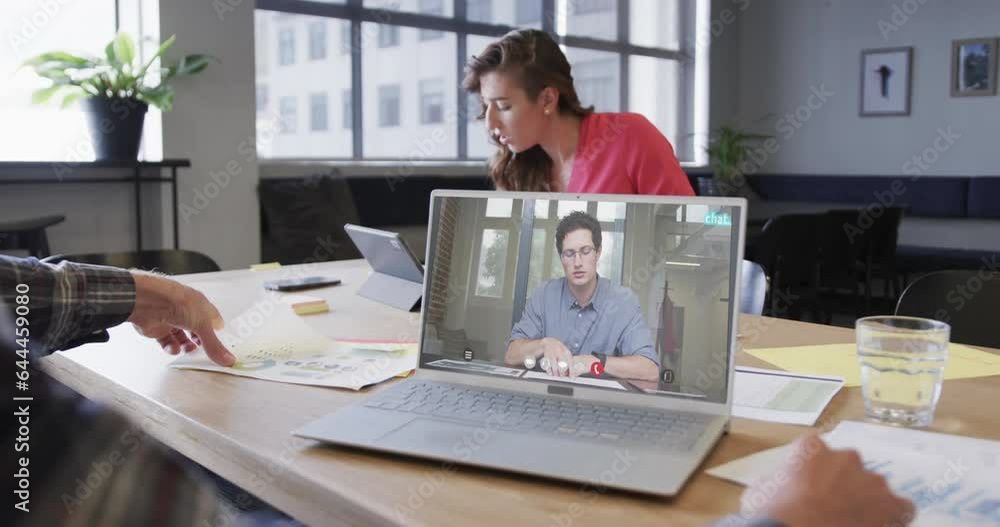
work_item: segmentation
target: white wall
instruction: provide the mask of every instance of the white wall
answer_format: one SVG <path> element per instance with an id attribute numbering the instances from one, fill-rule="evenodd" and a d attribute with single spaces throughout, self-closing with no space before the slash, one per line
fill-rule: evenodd
<path id="1" fill-rule="evenodd" d="M 182 248 L 204 252 L 226 269 L 244 267 L 259 260 L 260 250 L 259 212 L 256 191 L 259 175 L 254 148 L 254 21 L 253 2 L 231 2 L 238 5 L 230 11 L 216 12 L 216 6 L 228 6 L 230 2 L 207 2 L 200 0 L 173 0 L 160 3 L 160 31 L 164 38 L 175 33 L 178 39 L 169 56 L 173 60 L 190 53 L 208 53 L 219 59 L 197 76 L 181 80 L 177 85 L 174 111 L 163 114 L 164 155 L 168 157 L 190 157 L 194 168 L 183 172 L 179 198 L 182 210 L 180 225 Z M 198 198 L 198 193 L 216 197 L 205 200 Z M 228 179 L 228 184 L 216 193 L 215 189 Z"/>
<path id="2" fill-rule="evenodd" d="M 940 128 L 950 128 L 961 137 L 923 173 L 927 175 L 997 175 L 996 151 L 1000 97 L 950 98 L 951 40 L 980 37 L 1000 37 L 1000 2 L 985 0 L 752 0 L 745 11 L 737 11 L 735 23 L 713 42 L 713 126 L 729 121 L 776 135 L 781 149 L 763 163 L 762 173 L 878 174 L 902 174 L 904 163 L 933 145 Z M 914 46 L 912 109 L 910 117 L 859 117 L 860 54 L 862 49 Z M 776 121 L 809 101 L 813 86 L 834 93 L 790 138 L 786 128 L 776 129 Z M 893 24 L 894 4 L 900 11 L 895 22 L 903 21 L 902 10 L 918 9 L 884 39 L 878 20 Z M 769 121 L 756 121 L 769 112 L 776 116 Z M 735 107 L 726 100 L 735 95 Z M 717 0 L 717 4 L 728 4 L 729 0 Z"/>

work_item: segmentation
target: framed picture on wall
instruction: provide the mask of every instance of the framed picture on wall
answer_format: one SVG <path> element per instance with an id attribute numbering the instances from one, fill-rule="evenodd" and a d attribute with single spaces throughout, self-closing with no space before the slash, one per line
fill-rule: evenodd
<path id="1" fill-rule="evenodd" d="M 991 96 L 997 93 L 997 62 L 998 40 L 993 38 L 980 38 L 952 41 L 951 95 L 955 97 L 976 96 Z"/>
<path id="2" fill-rule="evenodd" d="M 910 114 L 911 96 L 912 62 L 913 47 L 862 50 L 861 56 L 861 79 L 860 116 L 905 116 Z"/>

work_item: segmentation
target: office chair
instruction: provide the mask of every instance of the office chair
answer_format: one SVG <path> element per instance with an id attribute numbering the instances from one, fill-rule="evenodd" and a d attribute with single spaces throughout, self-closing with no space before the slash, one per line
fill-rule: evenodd
<path id="1" fill-rule="evenodd" d="M 742 276 L 740 288 L 741 293 L 739 311 L 745 314 L 762 315 L 768 290 L 768 282 L 766 274 L 763 267 L 758 263 L 747 260 L 742 260 Z"/>
<path id="2" fill-rule="evenodd" d="M 928 318 L 942 321 L 951 325 L 951 341 L 1000 349 L 1000 329 L 998 325 L 997 315 L 1000 311 L 1000 273 L 968 270 L 951 270 L 931 273 L 919 278 L 910 284 L 901 295 L 895 310 L 895 315 Z"/>

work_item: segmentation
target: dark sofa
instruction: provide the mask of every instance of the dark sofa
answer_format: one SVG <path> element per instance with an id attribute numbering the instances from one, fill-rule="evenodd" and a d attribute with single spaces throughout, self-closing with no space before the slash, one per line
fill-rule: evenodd
<path id="1" fill-rule="evenodd" d="M 489 190 L 493 188 L 490 180 L 484 176 L 408 176 L 404 179 L 378 176 L 341 176 L 334 172 L 303 177 L 284 177 L 262 178 L 257 189 L 261 208 L 262 253 L 261 258 L 264 262 L 276 261 L 285 264 L 358 258 L 359 254 L 342 229 L 345 222 L 399 232 L 415 254 L 422 257 L 424 253 L 431 191 L 438 189 Z"/>
<path id="2" fill-rule="evenodd" d="M 910 209 L 900 226 L 897 255 L 899 268 L 903 273 L 918 273 L 944 269 L 980 269 L 1000 254 L 1000 177 L 988 176 L 967 177 L 963 176 L 878 176 L 810 175 L 756 175 L 748 177 L 750 185 L 763 199 L 771 201 L 793 201 L 872 205 L 892 201 L 892 205 L 906 205 Z M 711 176 L 704 173 L 691 173 L 697 189 L 697 179 Z"/>

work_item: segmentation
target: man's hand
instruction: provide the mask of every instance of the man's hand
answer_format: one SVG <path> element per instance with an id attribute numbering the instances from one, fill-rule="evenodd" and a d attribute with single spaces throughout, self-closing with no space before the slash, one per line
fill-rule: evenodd
<path id="1" fill-rule="evenodd" d="M 764 517 L 782 522 L 789 527 L 807 526 L 816 527 L 849 525 L 859 527 L 905 526 L 913 520 L 915 512 L 913 503 L 892 493 L 883 477 L 864 469 L 859 455 L 854 450 L 831 450 L 817 436 L 811 435 L 798 440 L 791 454 L 777 473 L 754 484 L 747 489 L 740 500 L 744 517 Z"/>
<path id="2" fill-rule="evenodd" d="M 163 349 L 172 355 L 195 350 L 199 346 L 203 346 L 208 356 L 215 362 L 223 366 L 232 366 L 236 359 L 225 347 L 215 333 L 215 329 L 222 329 L 224 322 L 219 312 L 202 293 L 168 278 L 133 270 L 136 291 L 136 303 L 129 320 L 142 335 L 157 340 Z"/>
<path id="3" fill-rule="evenodd" d="M 593 355 L 582 355 L 578 356 L 573 356 L 573 357 L 570 363 L 570 373 L 571 377 L 577 377 L 581 375 L 593 373 L 592 368 L 594 363 L 600 363 L 599 359 Z"/>
<path id="4" fill-rule="evenodd" d="M 569 349 L 560 340 L 553 338 L 547 337 L 542 340 L 542 353 L 539 362 L 548 375 L 564 377 L 570 376 L 573 356 Z M 567 363 L 567 368 L 563 369 L 559 368 L 559 362 Z M 548 359 L 544 362 L 543 363 L 543 359 Z"/>

